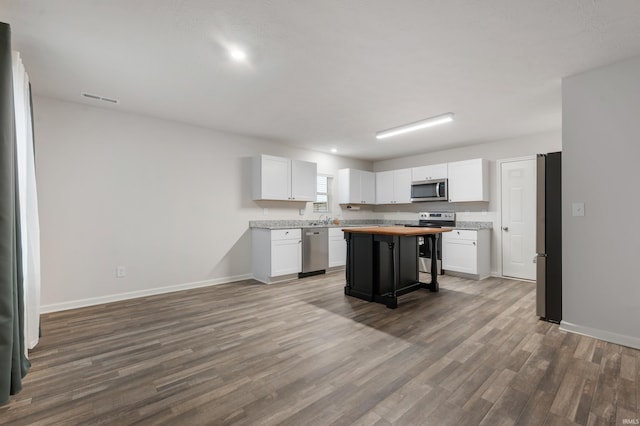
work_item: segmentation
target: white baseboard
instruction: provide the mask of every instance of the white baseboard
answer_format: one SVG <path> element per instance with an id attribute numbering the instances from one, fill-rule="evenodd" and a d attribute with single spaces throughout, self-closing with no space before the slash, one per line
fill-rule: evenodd
<path id="1" fill-rule="evenodd" d="M 640 349 L 640 338 L 632 336 L 623 335 L 608 331 L 579 325 L 567 322 L 568 321 L 561 321 L 560 326 L 561 330 L 567 331 L 595 338 L 609 342 L 637 349 Z"/>
<path id="2" fill-rule="evenodd" d="M 293 273 L 295 274 L 289 274 L 280 276 L 272 277 L 267 277 L 266 280 L 258 278 L 254 276 L 252 276 L 252 278 L 264 284 L 273 284 L 280 283 L 293 280 L 298 278 L 298 273 Z"/>
<path id="3" fill-rule="evenodd" d="M 227 283 L 244 280 L 253 278 L 251 274 L 240 275 L 220 278 L 211 280 L 201 281 L 181 284 L 164 287 L 148 289 L 97 297 L 94 298 L 82 299 L 42 306 L 40 308 L 40 313 L 49 313 L 90 306 L 119 301 L 185 290 L 198 288 Z"/>

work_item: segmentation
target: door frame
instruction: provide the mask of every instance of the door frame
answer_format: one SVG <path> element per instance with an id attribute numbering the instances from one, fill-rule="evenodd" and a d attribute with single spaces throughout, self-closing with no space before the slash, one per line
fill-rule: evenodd
<path id="1" fill-rule="evenodd" d="M 523 279 L 518 279 L 511 277 L 504 276 L 503 271 L 503 254 L 504 248 L 502 226 L 503 228 L 502 215 L 502 184 L 503 186 L 502 177 L 502 164 L 506 163 L 530 160 L 536 160 L 537 155 L 531 155 L 497 160 L 496 161 L 496 166 L 497 192 L 496 196 L 497 200 L 497 221 L 498 227 L 497 231 L 499 232 L 498 239 L 500 246 L 497 262 L 498 270 L 501 278 L 525 281 L 529 282 L 529 280 Z M 536 170 L 534 167 L 534 186 L 537 190 Z M 535 280 L 530 281 L 535 283 Z"/>

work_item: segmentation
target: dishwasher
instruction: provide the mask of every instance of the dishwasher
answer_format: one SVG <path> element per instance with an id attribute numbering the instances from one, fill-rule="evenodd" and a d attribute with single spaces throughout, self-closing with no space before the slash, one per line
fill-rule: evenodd
<path id="1" fill-rule="evenodd" d="M 328 267 L 328 228 L 324 227 L 320 228 L 302 228 L 302 271 L 299 275 L 299 278 L 324 273 Z"/>

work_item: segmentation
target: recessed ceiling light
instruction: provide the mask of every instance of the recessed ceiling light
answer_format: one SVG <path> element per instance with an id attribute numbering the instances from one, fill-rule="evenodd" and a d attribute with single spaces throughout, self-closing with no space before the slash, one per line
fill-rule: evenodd
<path id="1" fill-rule="evenodd" d="M 454 114 L 450 112 L 415 122 L 377 132 L 376 135 L 377 140 L 405 133 L 417 130 L 424 128 L 446 123 L 453 121 Z"/>
<path id="2" fill-rule="evenodd" d="M 229 49 L 229 53 L 232 59 L 236 61 L 243 61 L 247 59 L 247 55 L 246 52 L 240 49 L 236 48 Z"/>
<path id="3" fill-rule="evenodd" d="M 333 153 L 337 153 L 337 149 L 336 148 L 332 148 L 331 151 Z"/>

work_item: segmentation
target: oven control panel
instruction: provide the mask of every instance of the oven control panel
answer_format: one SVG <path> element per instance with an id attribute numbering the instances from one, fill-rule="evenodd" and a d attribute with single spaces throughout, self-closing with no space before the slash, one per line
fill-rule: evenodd
<path id="1" fill-rule="evenodd" d="M 439 221 L 443 221 L 450 222 L 455 221 L 455 212 L 419 212 L 419 220 Z"/>

